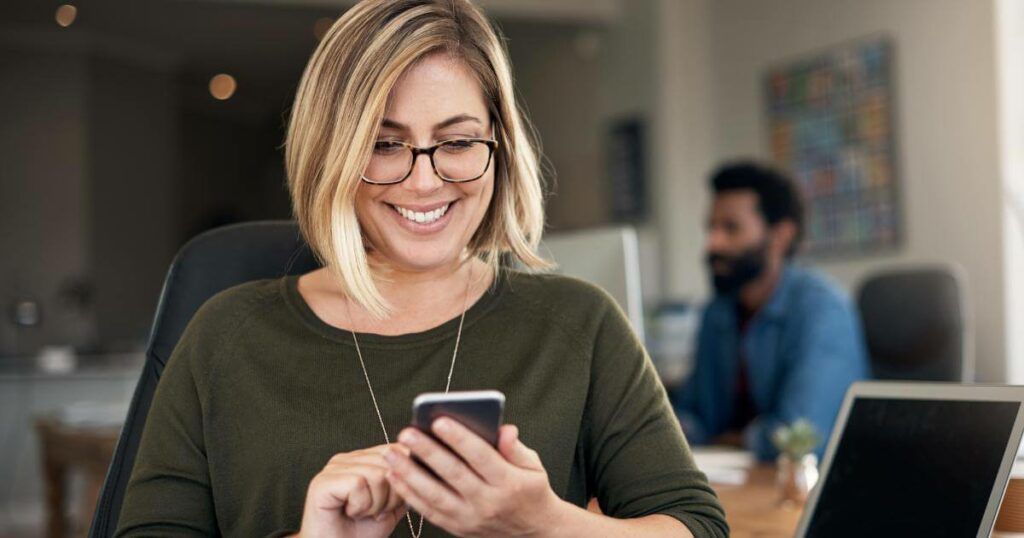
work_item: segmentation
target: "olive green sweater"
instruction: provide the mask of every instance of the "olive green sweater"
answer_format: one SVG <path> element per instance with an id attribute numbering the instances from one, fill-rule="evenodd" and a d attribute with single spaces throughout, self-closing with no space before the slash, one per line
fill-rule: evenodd
<path id="1" fill-rule="evenodd" d="M 329 325 L 315 315 L 298 292 L 296 276 L 245 283 L 220 293 L 205 303 L 192 319 L 172 355 L 156 390 L 124 501 L 117 536 L 279 536 L 299 529 L 308 484 L 334 454 L 384 443 L 350 332 Z M 522 440 L 540 454 L 555 493 L 580 507 L 595 496 L 606 514 L 623 519 L 659 513 L 678 518 L 698 537 L 728 535 L 723 511 L 704 475 L 698 471 L 651 363 L 620 309 L 604 291 L 581 281 L 557 275 L 537 275 L 504 271 L 489 291 L 467 311 L 451 390 L 498 389 L 507 395 L 505 422 L 518 425 Z M 359 341 L 388 432 L 392 437 L 411 420 L 411 402 L 419 393 L 443 390 L 458 324 L 457 318 L 424 332 L 394 336 L 359 334 Z M 448 536 L 427 522 L 423 537 Z M 392 536 L 407 537 L 408 526 L 398 525 Z"/>

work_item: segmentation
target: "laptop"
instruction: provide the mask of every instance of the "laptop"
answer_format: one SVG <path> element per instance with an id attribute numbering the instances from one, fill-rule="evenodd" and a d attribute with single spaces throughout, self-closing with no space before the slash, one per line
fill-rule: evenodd
<path id="1" fill-rule="evenodd" d="M 927 536 L 932 537 L 989 537 L 1024 430 L 1024 387 L 900 382 L 858 382 L 848 390 L 820 468 L 821 479 L 811 492 L 795 535 L 800 538 L 887 537 Z"/>

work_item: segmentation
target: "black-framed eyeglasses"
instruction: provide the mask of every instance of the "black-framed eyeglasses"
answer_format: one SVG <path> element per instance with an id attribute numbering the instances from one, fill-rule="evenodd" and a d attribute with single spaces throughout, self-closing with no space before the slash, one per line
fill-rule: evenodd
<path id="1" fill-rule="evenodd" d="M 419 154 L 428 154 L 434 173 L 445 182 L 456 183 L 463 183 L 479 179 L 486 173 L 498 144 L 497 140 L 478 138 L 460 138 L 447 140 L 427 147 L 419 147 L 400 141 L 384 140 L 375 142 L 370 162 L 361 177 L 364 182 L 376 185 L 387 185 L 400 183 L 410 176 Z"/>

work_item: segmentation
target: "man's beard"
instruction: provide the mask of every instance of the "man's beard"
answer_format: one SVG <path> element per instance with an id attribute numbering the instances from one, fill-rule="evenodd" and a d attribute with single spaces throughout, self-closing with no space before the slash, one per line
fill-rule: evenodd
<path id="1" fill-rule="evenodd" d="M 714 289 L 718 295 L 729 295 L 737 293 L 742 287 L 758 278 L 764 273 L 767 263 L 768 242 L 764 240 L 761 244 L 748 248 L 736 255 L 708 254 L 706 261 Z M 713 267 L 717 264 L 724 264 L 728 270 L 724 273 L 716 273 Z"/>

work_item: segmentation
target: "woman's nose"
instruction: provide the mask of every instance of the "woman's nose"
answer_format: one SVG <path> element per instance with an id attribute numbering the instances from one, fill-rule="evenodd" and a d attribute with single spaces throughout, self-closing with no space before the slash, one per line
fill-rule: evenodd
<path id="1" fill-rule="evenodd" d="M 424 194 L 432 192 L 442 187 L 444 183 L 435 172 L 428 154 L 419 154 L 415 158 L 410 175 L 403 184 L 407 189 L 412 190 L 420 194 Z"/>

